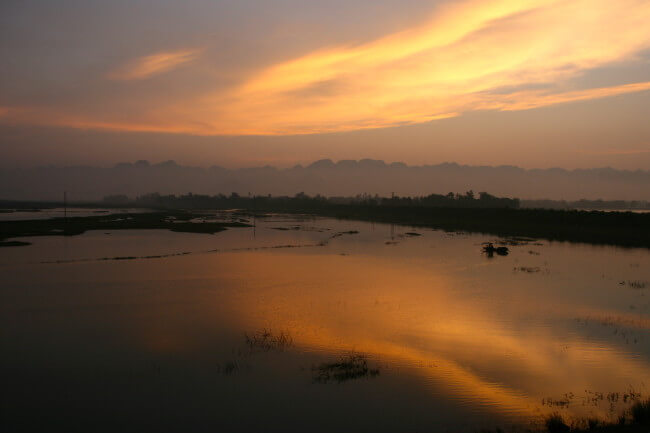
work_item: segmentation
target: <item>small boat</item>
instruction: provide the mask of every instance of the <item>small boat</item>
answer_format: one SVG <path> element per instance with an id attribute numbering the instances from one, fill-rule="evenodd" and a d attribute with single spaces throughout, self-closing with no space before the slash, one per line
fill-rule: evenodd
<path id="1" fill-rule="evenodd" d="M 508 255 L 509 251 L 509 249 L 508 248 L 503 246 L 499 247 L 495 247 L 492 243 L 488 243 L 483 246 L 483 252 L 489 254 L 487 255 L 491 256 L 495 253 L 502 256 Z"/>

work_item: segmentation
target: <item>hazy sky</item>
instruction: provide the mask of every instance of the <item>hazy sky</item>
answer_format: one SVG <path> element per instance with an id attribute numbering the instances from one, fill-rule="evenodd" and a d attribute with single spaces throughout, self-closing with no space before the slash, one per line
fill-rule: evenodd
<path id="1" fill-rule="evenodd" d="M 337 159 L 370 157 L 415 164 L 453 161 L 470 164 L 512 164 L 528 167 L 572 167 L 609 166 L 634 169 L 650 167 L 650 0 L 317 0 L 111 0 L 2 0 L 0 8 L 0 165 L 105 164 L 134 159 L 174 159 L 184 164 L 240 166 L 267 164 L 285 166 L 326 157 Z"/>

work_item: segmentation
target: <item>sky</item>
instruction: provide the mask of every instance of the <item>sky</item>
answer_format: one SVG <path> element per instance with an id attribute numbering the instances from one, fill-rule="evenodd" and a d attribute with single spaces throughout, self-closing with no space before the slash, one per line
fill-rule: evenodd
<path id="1" fill-rule="evenodd" d="M 649 169 L 650 157 L 650 0 L 186 0 L 101 1 L 97 0 L 3 0 L 0 9 L 0 166 L 66 165 L 73 164 L 109 165 L 126 159 L 175 160 L 184 164 L 238 167 L 264 165 L 289 166 L 322 158 L 345 159 L 374 158 L 420 165 L 452 161 L 463 164 L 579 168 L 607 166 L 626 169 Z"/>

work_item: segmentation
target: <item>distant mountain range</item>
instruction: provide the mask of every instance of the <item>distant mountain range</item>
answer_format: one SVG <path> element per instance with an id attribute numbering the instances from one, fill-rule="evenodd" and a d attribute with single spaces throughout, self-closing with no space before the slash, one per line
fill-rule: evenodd
<path id="1" fill-rule="evenodd" d="M 196 193 L 211 195 L 221 193 L 292 195 L 301 192 L 311 195 L 346 196 L 368 193 L 389 196 L 393 193 L 400 196 L 428 195 L 432 193 L 445 194 L 449 192 L 486 191 L 494 195 L 527 199 L 576 200 L 581 199 L 628 200 L 650 200 L 650 170 L 629 171 L 606 168 L 567 170 L 559 168 L 541 169 L 525 169 L 513 166 L 469 166 L 450 163 L 435 165 L 409 166 L 399 162 L 389 163 L 372 159 L 332 161 L 324 158 L 305 167 L 299 165 L 291 168 L 280 169 L 269 166 L 250 168 L 228 169 L 217 166 L 206 168 L 181 166 L 173 161 L 152 164 L 143 160 L 132 163 L 121 163 L 109 168 L 81 166 L 61 167 L 40 167 L 28 169 L 0 168 L 0 199 L 29 200 L 60 200 L 65 190 L 70 200 L 97 200 L 107 195 L 124 194 L 132 197 L 153 192 L 168 194 Z"/>

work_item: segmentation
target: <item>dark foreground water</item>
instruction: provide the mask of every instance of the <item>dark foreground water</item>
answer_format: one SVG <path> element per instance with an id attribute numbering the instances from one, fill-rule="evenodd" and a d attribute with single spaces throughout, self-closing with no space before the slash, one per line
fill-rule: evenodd
<path id="1" fill-rule="evenodd" d="M 510 431 L 536 427 L 544 415 L 558 411 L 566 417 L 614 418 L 637 398 L 650 394 L 650 251 L 533 241 L 510 246 L 510 255 L 489 257 L 481 253 L 481 241 L 498 240 L 486 235 L 451 234 L 432 230 L 328 219 L 303 219 L 278 215 L 256 221 L 256 227 L 232 229 L 213 235 L 147 231 L 90 232 L 77 237 L 34 237 L 32 246 L 0 249 L 0 359 L 1 399 L 0 430 L 52 432 L 398 432 L 471 431 L 498 426 Z"/>

